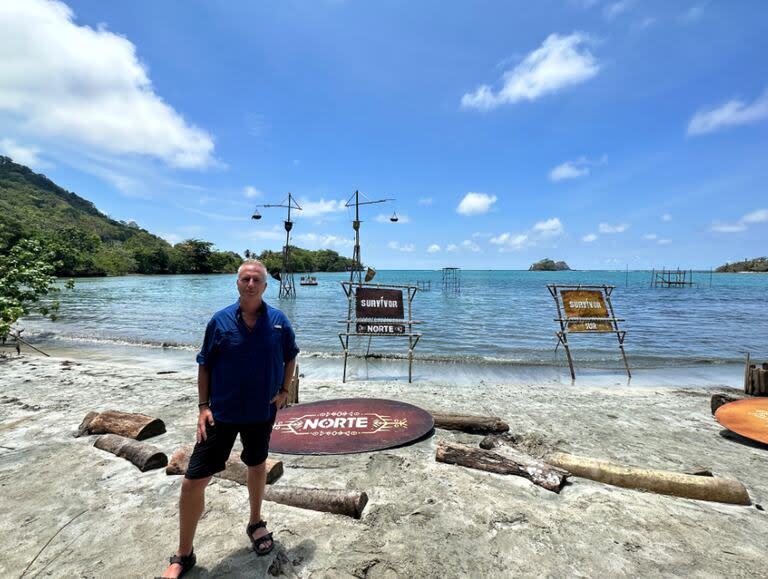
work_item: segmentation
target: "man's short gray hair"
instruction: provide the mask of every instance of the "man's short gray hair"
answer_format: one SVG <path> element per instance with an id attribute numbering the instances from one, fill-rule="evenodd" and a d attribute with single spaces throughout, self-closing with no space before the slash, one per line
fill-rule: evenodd
<path id="1" fill-rule="evenodd" d="M 239 275 L 244 266 L 255 265 L 261 267 L 267 273 L 267 268 L 262 262 L 257 259 L 253 258 L 248 258 L 243 261 L 239 267 L 237 273 Z"/>

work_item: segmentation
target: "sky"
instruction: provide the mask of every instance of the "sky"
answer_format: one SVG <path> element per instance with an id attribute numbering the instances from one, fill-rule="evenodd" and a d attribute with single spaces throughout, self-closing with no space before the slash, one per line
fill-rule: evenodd
<path id="1" fill-rule="evenodd" d="M 0 151 L 85 198 L 114 219 L 133 222 L 173 243 L 192 238 L 210 240 L 220 250 L 278 250 L 284 243 L 285 208 L 260 208 L 261 220 L 250 219 L 258 205 L 285 203 L 289 191 L 303 210 L 293 212 L 292 244 L 311 249 L 327 248 L 352 256 L 354 211 L 344 206 L 357 189 L 363 200 L 395 199 L 360 207 L 362 261 L 379 269 L 523 269 L 543 258 L 566 261 L 573 269 L 705 268 L 768 254 L 768 34 L 768 5 L 765 1 L 683 0 L 400 1 L 324 0 L 199 0 L 108 2 L 97 0 L 0 0 Z"/>

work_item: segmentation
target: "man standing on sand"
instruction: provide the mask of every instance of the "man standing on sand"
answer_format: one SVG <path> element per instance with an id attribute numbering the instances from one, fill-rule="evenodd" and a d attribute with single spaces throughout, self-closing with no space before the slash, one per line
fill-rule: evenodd
<path id="1" fill-rule="evenodd" d="M 266 304 L 262 298 L 267 285 L 267 270 L 258 260 L 248 259 L 238 269 L 237 287 L 240 295 L 239 301 L 213 315 L 207 326 L 203 346 L 197 357 L 198 373 L 199 414 L 197 424 L 197 440 L 182 486 L 179 506 L 180 516 L 180 535 L 178 548 L 163 576 L 169 578 L 180 577 L 195 565 L 196 559 L 193 548 L 195 531 L 204 509 L 204 494 L 212 475 L 223 470 L 238 432 L 243 446 L 241 458 L 248 467 L 247 482 L 250 505 L 250 517 L 246 532 L 258 556 L 265 555 L 273 550 L 274 542 L 261 517 L 261 507 L 266 481 L 266 464 L 270 435 L 277 411 L 286 401 L 299 350 L 289 321 L 282 312 Z"/>

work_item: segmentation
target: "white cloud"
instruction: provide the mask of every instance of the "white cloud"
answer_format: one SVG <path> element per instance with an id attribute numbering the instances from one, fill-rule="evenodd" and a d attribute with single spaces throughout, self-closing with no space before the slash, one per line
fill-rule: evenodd
<path id="1" fill-rule="evenodd" d="M 741 223 L 730 224 L 726 223 L 721 223 L 716 221 L 712 225 L 710 229 L 715 232 L 724 233 L 732 233 L 744 231 L 747 228 L 745 224 Z"/>
<path id="2" fill-rule="evenodd" d="M 754 211 L 743 216 L 741 221 L 745 223 L 759 223 L 768 222 L 768 209 L 759 209 Z"/>
<path id="3" fill-rule="evenodd" d="M 461 242 L 461 247 L 462 247 L 469 250 L 473 252 L 480 252 L 481 250 L 480 246 L 475 243 L 474 241 L 470 240 L 465 240 Z"/>
<path id="4" fill-rule="evenodd" d="M 768 90 L 765 90 L 751 105 L 739 100 L 732 100 L 714 108 L 697 112 L 689 123 L 687 131 L 689 135 L 702 135 L 733 126 L 750 124 L 768 119 Z"/>
<path id="5" fill-rule="evenodd" d="M 427 252 L 433 254 L 433 253 L 437 253 L 441 251 L 441 249 L 440 245 L 436 244 L 432 244 L 427 248 Z"/>
<path id="6" fill-rule="evenodd" d="M 588 176 L 590 173 L 590 166 L 597 166 L 607 164 L 607 155 L 604 154 L 600 159 L 593 161 L 585 157 L 580 157 L 579 159 L 567 161 L 553 168 L 549 174 L 549 179 L 554 182 Z"/>
<path id="7" fill-rule="evenodd" d="M 319 201 L 301 200 L 298 202 L 302 209 L 296 213 L 297 216 L 310 218 L 343 211 L 345 210 L 345 200 L 326 200 L 322 197 Z"/>
<path id="8" fill-rule="evenodd" d="M 464 215 L 473 215 L 482 214 L 488 212 L 493 204 L 497 201 L 497 197 L 494 195 L 489 195 L 482 193 L 468 192 L 457 207 L 457 212 Z"/>
<path id="9" fill-rule="evenodd" d="M 526 247 L 529 241 L 529 236 L 526 234 L 518 234 L 514 235 L 506 232 L 490 239 L 490 243 L 501 246 L 499 251 L 511 251 L 520 250 Z"/>
<path id="10" fill-rule="evenodd" d="M 446 247 L 446 251 L 449 252 L 453 252 L 457 250 L 458 248 L 456 244 L 450 244 Z"/>
<path id="11" fill-rule="evenodd" d="M 13 140 L 8 138 L 0 139 L 0 153 L 11 158 L 15 162 L 29 167 L 34 169 L 44 167 L 45 165 L 38 156 L 40 151 L 37 147 L 31 146 L 25 146 L 17 143 Z"/>
<path id="12" fill-rule="evenodd" d="M 375 217 L 375 221 L 381 223 L 390 223 L 392 215 L 383 214 L 379 214 Z M 410 216 L 403 214 L 399 214 L 397 217 L 399 223 L 410 223 Z"/>
<path id="13" fill-rule="evenodd" d="M 573 179 L 589 175 L 590 171 L 589 167 L 577 166 L 575 162 L 571 161 L 567 161 L 564 163 L 557 166 L 550 171 L 549 176 L 549 180 L 556 182 L 569 179 Z"/>
<path id="14" fill-rule="evenodd" d="M 598 229 L 600 233 L 611 234 L 617 233 L 621 233 L 627 230 L 631 225 L 624 223 L 622 224 L 612 225 L 604 223 L 600 223 Z"/>
<path id="15" fill-rule="evenodd" d="M 475 92 L 464 94 L 461 101 L 462 107 L 489 110 L 504 104 L 515 103 L 524 100 L 532 101 L 547 94 L 556 92 L 565 87 L 585 82 L 597 74 L 599 67 L 595 58 L 585 46 L 591 42 L 586 35 L 576 32 L 568 36 L 549 35 L 540 47 L 530 53 L 512 70 L 505 72 L 502 78 L 503 87 L 496 94 L 489 85 L 481 85 Z"/>
<path id="16" fill-rule="evenodd" d="M 275 224 L 271 229 L 266 230 L 258 229 L 253 229 L 247 232 L 246 237 L 253 240 L 285 240 L 285 232 L 283 228 Z"/>
<path id="17" fill-rule="evenodd" d="M 582 241 L 587 242 L 592 242 L 596 240 L 597 239 L 597 235 L 593 233 L 591 233 L 582 237 Z"/>
<path id="18" fill-rule="evenodd" d="M 332 248 L 330 247 L 343 248 L 352 247 L 355 243 L 349 238 L 342 238 L 329 234 L 324 234 L 306 233 L 293 236 L 294 239 L 312 247 L 325 248 Z"/>
<path id="19" fill-rule="evenodd" d="M 544 221 L 539 222 L 534 225 L 533 230 L 545 237 L 554 236 L 562 234 L 564 229 L 562 224 L 559 218 L 555 217 Z"/>
<path id="20" fill-rule="evenodd" d="M 750 224 L 761 223 L 768 222 L 768 209 L 758 209 L 742 216 L 738 222 L 734 223 L 724 223 L 716 220 L 711 226 L 709 230 L 722 233 L 733 233 L 745 231 Z"/>
<path id="21" fill-rule="evenodd" d="M 418 203 L 421 205 L 430 205 L 433 203 L 433 199 L 430 197 L 419 198 Z"/>
<path id="22" fill-rule="evenodd" d="M 669 222 L 672 221 L 672 215 L 668 213 L 664 213 L 661 217 L 661 220 L 665 222 Z"/>
<path id="23" fill-rule="evenodd" d="M 253 198 L 260 197 L 264 194 L 261 191 L 252 186 L 249 185 L 244 188 L 244 193 L 245 197 L 249 198 Z"/>
<path id="24" fill-rule="evenodd" d="M 707 2 L 701 2 L 690 7 L 685 13 L 682 17 L 682 20 L 687 23 L 692 23 L 700 19 L 704 12 Z"/>
<path id="25" fill-rule="evenodd" d="M 158 235 L 172 245 L 174 245 L 182 241 L 183 238 L 177 234 L 171 233 L 162 233 Z"/>
<path id="26" fill-rule="evenodd" d="M 409 253 L 415 251 L 415 246 L 412 244 L 405 244 L 401 245 L 398 241 L 391 241 L 387 244 L 389 248 L 394 250 Z"/>
<path id="27" fill-rule="evenodd" d="M 660 245 L 666 245 L 671 243 L 672 241 L 671 239 L 661 238 L 663 239 L 658 239 L 657 243 Z"/>
<path id="28" fill-rule="evenodd" d="M 643 237 L 644 239 L 653 241 L 658 239 L 658 235 L 654 233 L 650 233 L 648 234 L 644 234 Z"/>
<path id="29" fill-rule="evenodd" d="M 145 66 L 139 61 L 136 48 L 128 39 L 108 31 L 103 25 L 96 29 L 74 24 L 74 15 L 68 6 L 58 1 L 26 0 L 22 2 L 0 2 L 0 104 L 0 115 L 5 115 L 16 131 L 28 135 L 118 155 L 133 154 L 155 157 L 174 167 L 201 168 L 214 164 L 214 141 L 206 131 L 191 125 L 156 93 Z"/>
<path id="30" fill-rule="evenodd" d="M 603 13 L 606 18 L 610 20 L 625 12 L 634 4 L 634 0 L 622 0 L 605 5 L 603 9 Z"/>

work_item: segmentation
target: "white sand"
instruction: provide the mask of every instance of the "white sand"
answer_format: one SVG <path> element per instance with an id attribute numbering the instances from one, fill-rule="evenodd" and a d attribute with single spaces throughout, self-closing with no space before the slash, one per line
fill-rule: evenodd
<path id="1" fill-rule="evenodd" d="M 364 490 L 371 498 L 360 520 L 265 502 L 265 516 L 276 537 L 276 550 L 268 557 L 257 558 L 244 535 L 247 513 L 247 489 L 232 482 L 213 479 L 195 544 L 199 565 L 188 577 L 249 577 L 281 574 L 300 577 L 639 576 L 757 577 L 766 575 L 768 520 L 760 509 L 690 500 L 616 488 L 576 477 L 558 496 L 517 477 L 497 475 L 434 462 L 436 444 L 443 439 L 476 444 L 480 437 L 436 429 L 433 438 L 395 450 L 340 456 L 308 457 L 272 455 L 285 461 L 285 474 L 276 484 Z M 161 470 L 142 473 L 126 461 L 92 447 L 93 439 L 72 437 L 87 411 L 112 409 L 141 412 L 164 419 L 168 432 L 149 441 L 169 454 L 192 440 L 197 409 L 193 365 L 176 374 L 157 375 L 151 368 L 25 356 L 0 361 L 0 577 L 19 577 L 26 568 L 29 576 L 78 577 L 149 577 L 160 574 L 176 544 L 179 477 L 169 477 Z M 649 388 L 482 384 L 472 387 L 396 382 L 313 381 L 310 375 L 301 384 L 302 401 L 369 396 L 403 400 L 433 410 L 499 415 L 510 423 L 512 433 L 539 435 L 560 450 L 641 466 L 684 471 L 698 465 L 709 467 L 719 476 L 736 478 L 746 485 L 755 504 L 768 497 L 768 450 L 724 438 L 708 409 L 713 388 Z"/>

